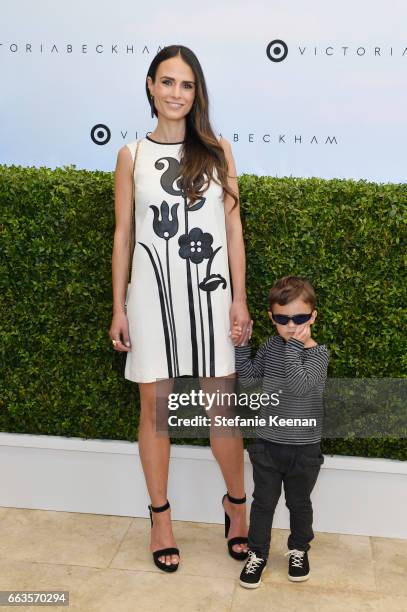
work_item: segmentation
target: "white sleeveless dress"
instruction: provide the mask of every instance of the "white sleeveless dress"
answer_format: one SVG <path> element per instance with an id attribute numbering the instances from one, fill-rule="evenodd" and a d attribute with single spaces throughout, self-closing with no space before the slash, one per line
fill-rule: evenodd
<path id="1" fill-rule="evenodd" d="M 235 372 L 234 348 L 229 335 L 229 311 L 231 304 L 231 291 L 222 188 L 212 180 L 208 189 L 194 205 L 188 207 L 178 181 L 180 151 L 183 143 L 159 143 L 147 137 L 140 140 L 134 177 L 136 210 L 135 219 L 135 248 L 132 261 L 132 274 L 127 306 L 131 351 L 127 353 L 124 378 L 137 382 L 149 382 L 181 376 L 225 376 Z M 137 142 L 129 142 L 128 146 L 134 160 Z"/>

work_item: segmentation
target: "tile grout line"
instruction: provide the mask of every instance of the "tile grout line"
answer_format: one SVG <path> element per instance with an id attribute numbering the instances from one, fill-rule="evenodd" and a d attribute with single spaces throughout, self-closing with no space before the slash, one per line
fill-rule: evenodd
<path id="1" fill-rule="evenodd" d="M 106 568 L 107 569 L 113 569 L 115 568 L 111 568 L 111 564 L 118 552 L 123 542 L 135 520 L 135 517 L 133 517 L 123 535 L 117 547 L 117 548 L 112 557 Z"/>
<path id="2" fill-rule="evenodd" d="M 61 567 L 86 569 L 104 571 L 113 571 L 137 573 L 147 573 L 156 575 L 160 574 L 159 570 L 138 569 L 124 568 L 114 568 L 102 566 L 81 565 L 69 563 L 52 563 L 44 561 L 26 561 L 18 559 L 12 559 L 13 562 L 18 563 L 37 565 L 56 566 Z M 317 590 L 327 594 L 334 592 L 339 592 L 343 594 L 347 593 L 359 596 L 368 595 L 376 595 L 381 593 L 373 590 L 357 589 L 349 589 L 345 586 L 339 587 L 329 587 L 325 585 L 307 583 L 307 591 Z M 237 579 L 230 576 L 215 577 L 209 576 L 217 580 L 233 580 L 235 584 L 232 596 L 232 607 L 239 586 Z M 208 576 L 203 574 L 193 574 L 185 573 L 183 576 L 191 578 L 208 578 Z M 288 582 L 278 582 L 272 583 L 275 587 L 292 584 Z M 406 597 L 401 594 L 394 595 L 399 598 Z M 3 560 L 7 560 L 5 557 Z"/>
<path id="3" fill-rule="evenodd" d="M 111 571 L 126 572 L 138 574 L 151 574 L 159 576 L 162 575 L 160 571 L 153 568 L 149 569 L 137 569 L 118 567 L 93 566 L 89 565 L 81 565 L 69 563 L 61 563 L 57 562 L 53 563 L 45 561 L 27 561 L 19 559 L 12 559 L 11 561 L 15 563 L 21 563 L 27 565 L 43 565 L 51 567 L 57 567 L 86 569 L 102 571 Z M 215 580 L 222 581 L 232 580 L 235 581 L 236 579 L 230 576 L 208 576 L 205 574 L 194 574 L 184 573 L 183 576 L 190 578 L 211 578 Z M 6 561 L 9 559 L 0 557 L 0 560 Z"/>
<path id="4" fill-rule="evenodd" d="M 376 562 L 373 545 L 372 536 L 369 536 L 369 541 L 372 559 L 373 573 L 374 582 L 376 590 L 376 593 L 378 593 L 377 573 L 376 568 Z"/>
<path id="5" fill-rule="evenodd" d="M 234 590 L 233 590 L 231 603 L 230 612 L 233 612 L 233 610 L 235 602 L 235 598 L 237 593 L 237 589 L 240 588 L 241 588 L 238 582 L 238 580 L 236 580 L 235 583 Z"/>

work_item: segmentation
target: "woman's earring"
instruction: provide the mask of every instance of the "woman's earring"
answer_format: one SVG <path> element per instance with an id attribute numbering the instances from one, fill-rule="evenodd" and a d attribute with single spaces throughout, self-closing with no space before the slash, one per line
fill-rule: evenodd
<path id="1" fill-rule="evenodd" d="M 154 98 L 152 95 L 150 99 L 151 112 L 151 116 L 153 119 L 155 115 L 154 102 Z"/>

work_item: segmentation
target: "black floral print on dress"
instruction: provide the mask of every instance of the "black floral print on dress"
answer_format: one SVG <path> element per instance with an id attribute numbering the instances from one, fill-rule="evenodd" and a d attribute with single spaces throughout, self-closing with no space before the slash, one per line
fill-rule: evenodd
<path id="1" fill-rule="evenodd" d="M 228 282 L 219 274 L 211 274 L 211 268 L 214 257 L 222 247 L 213 248 L 213 236 L 199 227 L 194 227 L 189 231 L 189 214 L 202 208 L 207 198 L 202 197 L 192 204 L 188 206 L 187 198 L 182 189 L 182 181 L 179 175 L 181 165 L 177 159 L 170 157 L 164 157 L 157 160 L 154 165 L 157 170 L 164 170 L 160 178 L 161 188 L 171 196 L 179 196 L 183 199 L 185 224 L 184 233 L 178 239 L 178 255 L 185 260 L 190 323 L 192 358 L 191 370 L 194 377 L 199 377 L 198 357 L 197 326 L 194 299 L 194 287 L 191 266 L 195 264 L 195 287 L 197 291 L 201 341 L 202 376 L 206 376 L 206 344 L 201 295 L 201 291 L 206 297 L 208 318 L 209 354 L 209 376 L 215 376 L 215 342 L 211 300 L 211 292 L 220 287 L 225 290 Z M 152 225 L 155 234 L 166 242 L 166 275 L 164 271 L 160 256 L 154 244 L 150 247 L 143 243 L 139 243 L 147 252 L 155 274 L 159 296 L 166 350 L 169 378 L 179 375 L 179 365 L 176 328 L 173 307 L 169 246 L 170 240 L 176 236 L 179 230 L 178 209 L 179 203 L 172 204 L 171 209 L 165 199 L 160 206 L 150 205 L 153 213 Z M 200 279 L 199 269 L 204 260 L 208 260 L 204 277 Z"/>
<path id="2" fill-rule="evenodd" d="M 208 259 L 212 254 L 213 250 L 212 247 L 213 237 L 210 233 L 205 233 L 199 228 L 192 228 L 189 233 L 181 236 L 178 241 L 180 247 L 179 254 L 183 259 L 189 258 L 193 263 L 197 264 L 201 263 L 204 259 Z"/>
<path id="3" fill-rule="evenodd" d="M 171 221 L 169 217 L 169 206 L 167 202 L 163 201 L 159 210 L 157 206 L 153 205 L 150 206 L 154 213 L 153 227 L 154 231 L 158 236 L 167 240 L 177 234 L 179 225 L 177 215 L 177 211 L 179 204 L 174 204 L 171 208 Z M 160 213 L 161 215 L 161 221 L 160 218 Z"/>

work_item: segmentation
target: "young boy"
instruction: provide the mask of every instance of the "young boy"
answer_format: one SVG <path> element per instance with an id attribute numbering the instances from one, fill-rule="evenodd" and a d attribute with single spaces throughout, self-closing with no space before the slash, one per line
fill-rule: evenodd
<path id="1" fill-rule="evenodd" d="M 288 540 L 289 569 L 288 578 L 293 581 L 307 580 L 310 573 L 307 551 L 314 536 L 312 528 L 313 512 L 310 497 L 324 459 L 320 449 L 323 413 L 322 395 L 326 379 L 329 354 L 326 346 L 317 344 L 311 337 L 311 327 L 317 316 L 315 293 L 310 283 L 302 277 L 287 276 L 275 282 L 269 294 L 269 316 L 278 333 L 272 336 L 259 348 L 253 360 L 250 356 L 251 350 L 249 345 L 236 346 L 241 330 L 237 325 L 232 330 L 232 339 L 235 345 L 236 368 L 243 387 L 261 381 L 263 392 L 269 394 L 278 393 L 279 403 L 274 402 L 262 408 L 259 416 L 264 418 L 267 424 L 256 429 L 256 438 L 247 448 L 253 468 L 254 489 L 248 538 L 249 556 L 240 576 L 240 585 L 247 588 L 255 588 L 260 585 L 262 573 L 266 566 L 269 553 L 273 515 L 284 483 L 286 504 L 290 512 L 290 534 Z"/>

